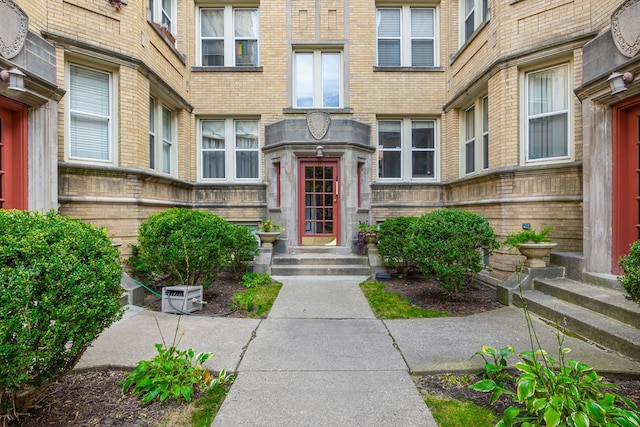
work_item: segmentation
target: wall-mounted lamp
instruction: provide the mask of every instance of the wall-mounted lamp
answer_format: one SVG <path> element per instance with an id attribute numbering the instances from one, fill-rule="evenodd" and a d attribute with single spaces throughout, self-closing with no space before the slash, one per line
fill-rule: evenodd
<path id="1" fill-rule="evenodd" d="M 316 157 L 324 157 L 323 146 L 317 146 L 316 149 Z"/>
<path id="2" fill-rule="evenodd" d="M 634 73 L 630 72 L 621 73 L 619 72 L 613 72 L 608 79 L 610 86 L 612 95 L 628 90 L 627 89 L 626 85 L 632 82 L 635 77 Z"/>
<path id="3" fill-rule="evenodd" d="M 17 68 L 13 67 L 8 70 L 0 70 L 0 80 L 5 82 L 9 81 L 8 89 L 20 91 L 24 91 L 24 80 L 25 74 Z"/>

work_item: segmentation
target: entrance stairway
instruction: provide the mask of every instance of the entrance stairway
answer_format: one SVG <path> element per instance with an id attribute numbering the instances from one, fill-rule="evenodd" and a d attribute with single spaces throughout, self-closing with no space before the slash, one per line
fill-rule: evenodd
<path id="1" fill-rule="evenodd" d="M 302 275 L 309 276 L 343 275 L 350 276 L 369 276 L 371 273 L 367 256 L 352 254 L 348 248 L 325 246 L 306 246 L 302 247 L 291 247 L 288 254 L 278 254 L 273 256 L 271 266 L 271 276 L 298 276 Z"/>
<path id="2" fill-rule="evenodd" d="M 571 269 L 565 266 L 540 269 L 530 269 L 521 277 L 522 295 L 511 279 L 498 286 L 498 298 L 503 300 L 507 287 L 509 292 L 508 302 L 520 307 L 525 304 L 529 311 L 545 319 L 571 334 L 636 360 L 640 360 L 640 305 L 625 298 L 625 290 L 612 278 L 608 280 L 595 280 L 587 275 L 581 275 L 582 280 L 577 280 Z M 562 255 L 557 255 L 551 262 L 557 265 L 563 265 Z M 570 273 L 572 277 L 565 277 Z"/>

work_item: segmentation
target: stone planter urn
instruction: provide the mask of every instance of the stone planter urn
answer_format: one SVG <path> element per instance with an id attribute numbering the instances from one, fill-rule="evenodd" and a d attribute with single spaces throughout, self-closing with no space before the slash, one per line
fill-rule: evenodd
<path id="1" fill-rule="evenodd" d="M 558 244 L 554 242 L 542 242 L 538 243 L 522 243 L 518 245 L 519 252 L 527 258 L 523 265 L 534 268 L 539 267 L 546 267 L 547 263 L 543 258 L 548 257 L 550 253 Z"/>
<path id="2" fill-rule="evenodd" d="M 366 232 L 365 235 L 365 242 L 367 245 L 367 247 L 375 247 L 375 246 L 377 242 L 377 232 Z"/>
<path id="3" fill-rule="evenodd" d="M 275 241 L 279 236 L 281 233 L 280 231 L 268 232 L 262 231 L 258 231 L 256 234 L 258 235 L 261 241 L 261 246 L 267 248 L 272 248 Z"/>

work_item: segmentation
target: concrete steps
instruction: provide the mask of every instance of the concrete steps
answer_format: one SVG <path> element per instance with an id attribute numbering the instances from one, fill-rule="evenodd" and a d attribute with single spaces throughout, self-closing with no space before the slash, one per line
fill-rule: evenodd
<path id="1" fill-rule="evenodd" d="M 513 304 L 522 307 L 524 303 L 531 312 L 556 324 L 568 332 L 637 360 L 640 360 L 640 306 L 626 299 L 622 291 L 584 283 L 565 278 L 534 278 L 531 289 L 523 291 L 521 298 L 518 292 L 513 293 Z"/>
<path id="2" fill-rule="evenodd" d="M 369 276 L 371 272 L 366 256 L 345 253 L 341 248 L 311 247 L 305 247 L 303 248 L 292 248 L 291 253 L 275 255 L 272 260 L 271 269 L 271 275 L 276 276 L 291 276 L 304 275 L 315 276 L 338 275 L 346 275 Z"/>

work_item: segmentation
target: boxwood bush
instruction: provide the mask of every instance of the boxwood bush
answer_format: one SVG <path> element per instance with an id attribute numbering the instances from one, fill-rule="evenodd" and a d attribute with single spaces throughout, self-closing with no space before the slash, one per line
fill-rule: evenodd
<path id="1" fill-rule="evenodd" d="M 484 217 L 474 212 L 457 209 L 439 209 L 418 218 L 415 223 L 413 237 L 410 248 L 416 260 L 417 266 L 426 276 L 435 275 L 441 287 L 452 297 L 458 296 L 483 268 L 483 251 L 490 253 L 499 246 L 492 228 Z"/>
<path id="2" fill-rule="evenodd" d="M 393 267 L 406 276 L 415 265 L 415 260 L 410 250 L 410 244 L 413 234 L 413 227 L 417 218 L 415 217 L 397 217 L 387 219 L 380 224 L 377 239 L 377 248 L 379 253 L 384 259 L 385 265 Z"/>
<path id="3" fill-rule="evenodd" d="M 637 241 L 631 245 L 629 254 L 620 258 L 619 263 L 624 272 L 624 275 L 619 277 L 619 280 L 621 284 L 628 293 L 627 298 L 640 304 L 640 241 Z"/>
<path id="4" fill-rule="evenodd" d="M 211 212 L 178 208 L 173 208 L 152 215 L 141 224 L 138 234 L 138 245 L 134 246 L 133 255 L 130 261 L 135 273 L 145 276 L 150 280 L 162 279 L 162 284 L 191 286 L 200 285 L 206 289 L 216 280 L 223 267 L 230 265 L 233 259 L 235 236 L 234 225 Z"/>
<path id="5" fill-rule="evenodd" d="M 0 210 L 0 418 L 11 419 L 28 409 L 41 389 L 48 384 L 63 376 L 73 368 L 85 350 L 98 334 L 120 317 L 122 308 L 120 303 L 122 270 L 118 250 L 111 246 L 111 241 L 104 230 L 54 212 L 43 214 L 33 212 Z"/>

